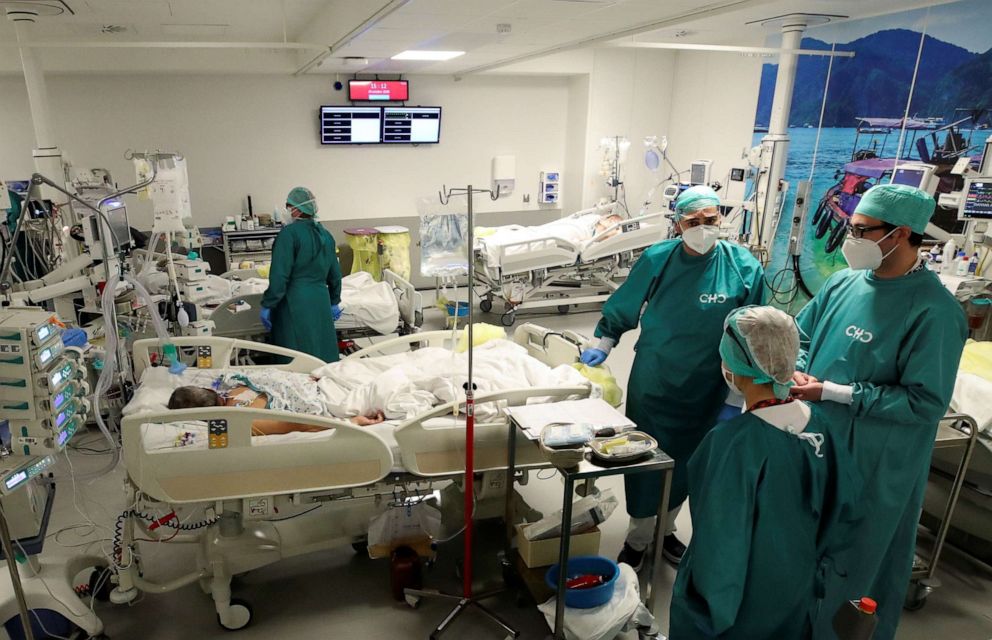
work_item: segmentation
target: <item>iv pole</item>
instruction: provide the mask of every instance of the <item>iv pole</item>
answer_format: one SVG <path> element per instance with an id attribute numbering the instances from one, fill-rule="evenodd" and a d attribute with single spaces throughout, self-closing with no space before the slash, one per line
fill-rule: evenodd
<path id="1" fill-rule="evenodd" d="M 502 590 L 474 596 L 472 587 L 473 571 L 473 559 L 472 550 L 474 527 L 473 517 L 474 501 L 474 461 L 475 387 L 473 379 L 474 267 L 473 255 L 474 239 L 474 224 L 473 195 L 485 193 L 490 195 L 491 200 L 496 201 L 500 194 L 500 188 L 493 190 L 475 189 L 471 184 L 466 188 L 448 189 L 443 185 L 438 194 L 440 203 L 447 206 L 451 196 L 467 196 L 468 249 L 467 254 L 468 300 L 467 350 L 468 368 L 467 382 L 464 387 L 466 424 L 464 494 L 464 545 L 463 586 L 461 596 L 429 591 L 406 589 L 405 596 L 439 598 L 458 601 L 455 608 L 441 621 L 430 636 L 430 640 L 436 640 L 448 629 L 455 619 L 470 607 L 475 607 L 486 617 L 501 627 L 508 634 L 507 638 L 517 638 L 520 633 L 480 602 L 497 594 Z"/>

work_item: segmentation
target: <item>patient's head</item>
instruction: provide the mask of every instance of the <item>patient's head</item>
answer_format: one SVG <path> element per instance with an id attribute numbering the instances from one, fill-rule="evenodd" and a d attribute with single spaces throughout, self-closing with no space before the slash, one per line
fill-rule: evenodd
<path id="1" fill-rule="evenodd" d="M 223 405 L 223 400 L 217 392 L 211 389 L 193 386 L 183 386 L 174 390 L 169 399 L 167 407 L 171 410 L 178 409 L 206 407 L 219 406 Z"/>

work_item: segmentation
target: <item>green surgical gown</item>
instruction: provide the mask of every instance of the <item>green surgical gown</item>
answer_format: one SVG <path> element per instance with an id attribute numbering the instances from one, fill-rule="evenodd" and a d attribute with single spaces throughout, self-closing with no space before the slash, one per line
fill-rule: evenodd
<path id="1" fill-rule="evenodd" d="M 333 238 L 329 232 L 311 218 L 302 218 L 284 228 L 277 237 L 273 249 L 269 286 L 262 298 L 261 305 L 272 310 L 272 343 L 309 354 L 328 362 L 338 361 L 337 338 L 330 306 L 340 303 L 342 277 Z"/>
<path id="2" fill-rule="evenodd" d="M 830 620 L 843 601 L 868 596 L 878 600 L 879 626 L 873 640 L 891 640 L 895 635 L 911 571 L 918 523 L 937 425 L 949 405 L 967 332 L 963 309 L 932 272 L 923 269 L 895 279 L 878 279 L 872 272 L 846 270 L 833 274 L 797 318 L 803 340 L 798 367 L 821 380 L 853 385 L 853 403 L 836 419 L 826 426 L 835 440 L 846 443 L 865 482 L 863 511 L 868 515 L 855 527 L 837 530 L 838 542 L 850 544 L 837 558 L 836 571 L 830 572 L 826 599 L 816 624 L 816 638 L 836 638 Z"/>
<path id="3" fill-rule="evenodd" d="M 634 266 L 626 281 L 606 302 L 594 335 L 618 340 L 626 332 L 640 325 L 641 331 L 629 380 L 626 414 L 642 430 L 652 435 L 676 462 L 669 507 L 679 506 L 687 497 L 685 464 L 722 410 L 728 391 L 721 374 L 718 349 L 726 316 L 731 310 L 746 304 L 761 304 L 763 297 L 763 271 L 759 262 L 742 246 L 721 241 L 707 254 L 693 257 L 684 251 L 682 240 L 666 240 L 647 249 Z M 633 517 L 647 517 L 657 514 L 661 497 L 661 473 L 625 475 L 628 514 Z"/>
<path id="4" fill-rule="evenodd" d="M 833 522 L 847 516 L 851 502 L 857 499 L 857 477 L 842 448 L 827 440 L 817 449 L 809 442 L 765 422 L 754 414 L 746 413 L 713 427 L 688 464 L 693 537 L 678 569 L 670 605 L 670 640 L 721 639 L 762 640 L 800 640 L 811 637 L 813 622 L 822 592 L 829 551 L 821 545 L 823 531 Z M 822 434 L 825 420 L 814 406 L 805 434 Z"/>

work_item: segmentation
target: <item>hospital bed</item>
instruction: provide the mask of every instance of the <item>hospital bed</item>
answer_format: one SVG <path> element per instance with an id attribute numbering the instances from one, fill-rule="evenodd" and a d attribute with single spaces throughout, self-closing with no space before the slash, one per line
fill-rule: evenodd
<path id="1" fill-rule="evenodd" d="M 229 407 L 153 411 L 128 415 L 122 422 L 122 446 L 128 481 L 128 504 L 137 505 L 121 515 L 115 547 L 118 584 L 111 599 L 119 603 L 131 602 L 139 592 L 164 592 L 197 582 L 213 597 L 220 624 L 227 629 L 240 629 L 252 618 L 248 604 L 231 598 L 230 577 L 297 555 L 353 543 L 366 534 L 369 520 L 392 505 L 396 495 L 425 495 L 441 482 L 459 481 L 464 472 L 464 401 L 452 401 L 402 421 L 362 429 L 346 421 L 307 414 Z M 161 522 L 160 515 L 187 511 L 195 522 L 176 525 L 174 541 L 198 545 L 196 569 L 167 583 L 154 583 L 142 575 L 134 548 L 135 538 L 165 539 L 149 529 L 152 522 Z M 315 358 L 269 345 L 220 337 L 185 337 L 174 340 L 182 355 L 192 365 L 253 367 L 254 353 L 281 355 L 291 359 L 281 369 L 302 374 L 323 365 Z M 515 331 L 514 342 L 550 368 L 576 362 L 583 338 L 575 334 L 557 334 L 533 325 L 523 325 Z M 475 425 L 475 464 L 478 472 L 500 473 L 506 470 L 508 424 L 502 410 Z M 590 396 L 590 383 L 544 388 L 508 389 L 477 395 L 476 405 L 515 406 L 534 399 L 560 400 Z M 452 332 L 438 331 L 388 339 L 347 358 L 360 359 L 426 347 L 451 347 Z M 208 425 L 208 443 L 201 447 L 148 447 L 166 429 L 182 430 L 192 424 Z M 322 428 L 319 432 L 252 437 L 252 421 L 278 419 Z M 156 376 L 147 371 L 158 358 L 159 343 L 144 339 L 134 344 L 134 371 L 146 382 Z M 516 467 L 526 469 L 548 466 L 537 445 L 518 433 Z M 209 376 L 211 371 L 192 366 L 182 376 Z M 494 498 L 502 505 L 503 494 L 500 490 Z"/>
<path id="2" fill-rule="evenodd" d="M 644 249 L 663 239 L 663 215 L 658 213 L 617 221 L 600 231 L 591 231 L 588 235 L 568 233 L 565 225 L 574 224 L 594 214 L 609 216 L 616 207 L 615 203 L 609 207 L 583 210 L 561 220 L 531 229 L 519 228 L 521 239 L 515 240 L 512 233 L 500 232 L 497 243 L 485 236 L 477 238 L 473 257 L 475 264 L 475 286 L 480 292 L 482 311 L 491 313 L 495 297 L 503 301 L 502 325 L 510 326 L 515 322 L 517 310 L 555 307 L 563 314 L 573 305 L 605 301 L 618 287 Z"/>
<path id="3" fill-rule="evenodd" d="M 384 325 L 380 322 L 370 323 L 367 319 L 348 311 L 348 305 L 344 303 L 342 316 L 334 323 L 340 339 L 345 340 L 395 333 L 405 335 L 416 332 L 423 322 L 423 303 L 422 296 L 411 283 L 389 270 L 383 270 L 383 281 L 389 285 L 395 300 L 396 308 L 391 310 L 397 321 Z M 246 338 L 263 336 L 266 332 L 260 321 L 259 314 L 263 292 L 255 292 L 230 296 L 222 299 L 206 299 L 198 302 L 199 307 L 206 311 L 205 318 L 214 322 L 213 335 L 223 337 Z M 223 278 L 233 280 L 246 280 L 259 277 L 255 270 L 236 270 L 223 274 Z"/>

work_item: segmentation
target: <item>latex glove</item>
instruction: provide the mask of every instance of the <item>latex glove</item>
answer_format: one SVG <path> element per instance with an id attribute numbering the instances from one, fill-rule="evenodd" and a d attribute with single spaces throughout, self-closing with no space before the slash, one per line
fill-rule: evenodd
<path id="1" fill-rule="evenodd" d="M 339 320 L 342 314 L 342 311 L 339 305 L 335 304 L 336 305 L 332 305 L 332 316 L 335 321 Z"/>
<path id="2" fill-rule="evenodd" d="M 271 309 L 262 307 L 260 313 L 260 319 L 264 327 L 268 331 L 272 331 L 271 313 Z"/>
<path id="3" fill-rule="evenodd" d="M 607 353 L 601 349 L 591 348 L 583 351 L 580 356 L 580 362 L 589 366 L 597 366 L 603 363 L 607 358 Z"/>

